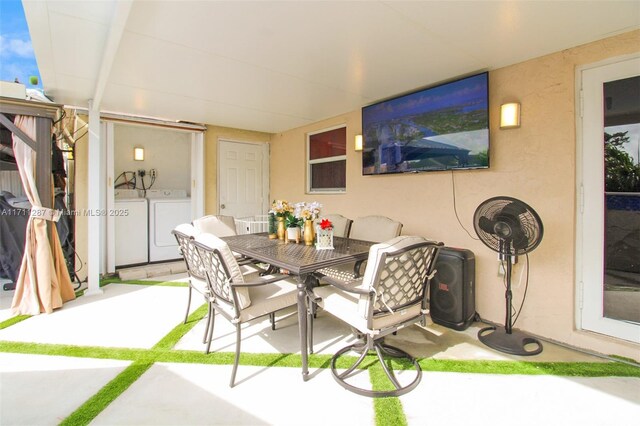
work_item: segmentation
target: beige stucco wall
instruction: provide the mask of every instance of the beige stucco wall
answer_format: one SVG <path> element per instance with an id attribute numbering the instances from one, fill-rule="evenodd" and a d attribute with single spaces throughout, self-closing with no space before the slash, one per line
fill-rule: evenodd
<path id="1" fill-rule="evenodd" d="M 476 207 L 487 198 L 504 195 L 522 199 L 536 210 L 544 222 L 544 238 L 540 246 L 530 254 L 530 282 L 526 303 L 515 327 L 558 341 L 608 354 L 613 354 L 640 359 L 640 346 L 588 332 L 577 331 L 574 324 L 575 288 L 576 158 L 575 79 L 576 67 L 613 57 L 640 51 L 640 31 L 634 31 L 490 72 L 491 137 L 490 170 L 484 170 L 377 176 L 361 176 L 361 155 L 348 148 L 347 153 L 347 193 L 338 195 L 305 195 L 305 133 L 346 123 L 348 147 L 352 146 L 354 136 L 361 132 L 361 110 L 355 111 L 311 125 L 274 135 L 271 148 L 271 197 L 292 201 L 315 200 L 324 205 L 324 212 L 340 213 L 351 218 L 374 214 L 389 216 L 404 223 L 403 233 L 423 235 L 451 246 L 468 248 L 476 254 L 477 311 L 488 320 L 504 323 L 505 298 L 502 278 L 498 276 L 498 261 L 495 253 L 475 239 L 472 220 Z M 498 129 L 499 104 L 515 100 L 522 103 L 522 128 L 503 130 Z M 519 306 L 523 288 L 518 282 L 525 260 L 521 259 L 514 272 L 515 307 Z M 457 210 L 464 229 L 458 224 L 453 207 L 453 179 L 455 184 Z"/>

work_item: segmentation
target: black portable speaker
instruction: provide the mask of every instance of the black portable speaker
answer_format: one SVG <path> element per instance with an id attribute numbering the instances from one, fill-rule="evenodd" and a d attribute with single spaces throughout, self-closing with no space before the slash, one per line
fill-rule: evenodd
<path id="1" fill-rule="evenodd" d="M 443 247 L 439 253 L 435 267 L 437 271 L 430 283 L 430 314 L 433 322 L 460 331 L 466 329 L 474 321 L 475 313 L 475 256 L 470 250 L 447 247 Z"/>

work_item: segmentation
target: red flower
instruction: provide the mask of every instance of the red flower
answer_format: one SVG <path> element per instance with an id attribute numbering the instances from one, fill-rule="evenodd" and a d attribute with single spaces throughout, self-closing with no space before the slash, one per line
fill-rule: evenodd
<path id="1" fill-rule="evenodd" d="M 332 229 L 332 224 L 330 220 L 326 219 L 322 219 L 320 225 L 321 229 L 324 230 L 328 230 Z"/>

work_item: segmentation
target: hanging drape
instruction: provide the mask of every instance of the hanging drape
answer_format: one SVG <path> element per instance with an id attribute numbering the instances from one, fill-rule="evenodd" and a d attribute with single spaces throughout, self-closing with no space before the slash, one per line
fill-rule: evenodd
<path id="1" fill-rule="evenodd" d="M 50 313 L 56 308 L 61 307 L 64 302 L 74 299 L 75 295 L 62 250 L 57 232 L 52 232 L 49 240 L 47 229 L 47 221 L 56 221 L 56 211 L 49 209 L 43 208 L 37 191 L 35 175 L 36 153 L 14 133 L 13 138 L 13 147 L 14 153 L 25 192 L 32 205 L 31 214 L 27 225 L 24 252 L 12 305 L 12 313 L 17 314 L 23 314 L 34 315 L 45 312 Z M 36 141 L 36 118 L 28 116 L 16 116 L 14 124 L 32 139 Z M 52 194 L 41 194 L 46 197 Z"/>

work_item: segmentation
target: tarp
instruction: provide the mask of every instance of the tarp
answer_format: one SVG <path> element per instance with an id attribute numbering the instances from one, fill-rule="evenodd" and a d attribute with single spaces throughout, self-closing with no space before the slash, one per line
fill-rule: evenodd
<path id="1" fill-rule="evenodd" d="M 34 315 L 45 312 L 50 313 L 55 309 L 61 307 L 64 302 L 75 299 L 75 295 L 69 274 L 65 264 L 64 257 L 57 232 L 48 233 L 47 221 L 54 220 L 55 215 L 53 210 L 43 208 L 39 194 L 37 193 L 35 176 L 36 154 L 27 144 L 14 134 L 13 139 L 13 149 L 14 153 L 25 192 L 32 206 L 31 213 L 27 224 L 24 253 L 12 305 L 12 313 Z M 36 129 L 36 122 L 34 117 L 24 116 L 16 116 L 15 125 L 34 141 Z"/>

